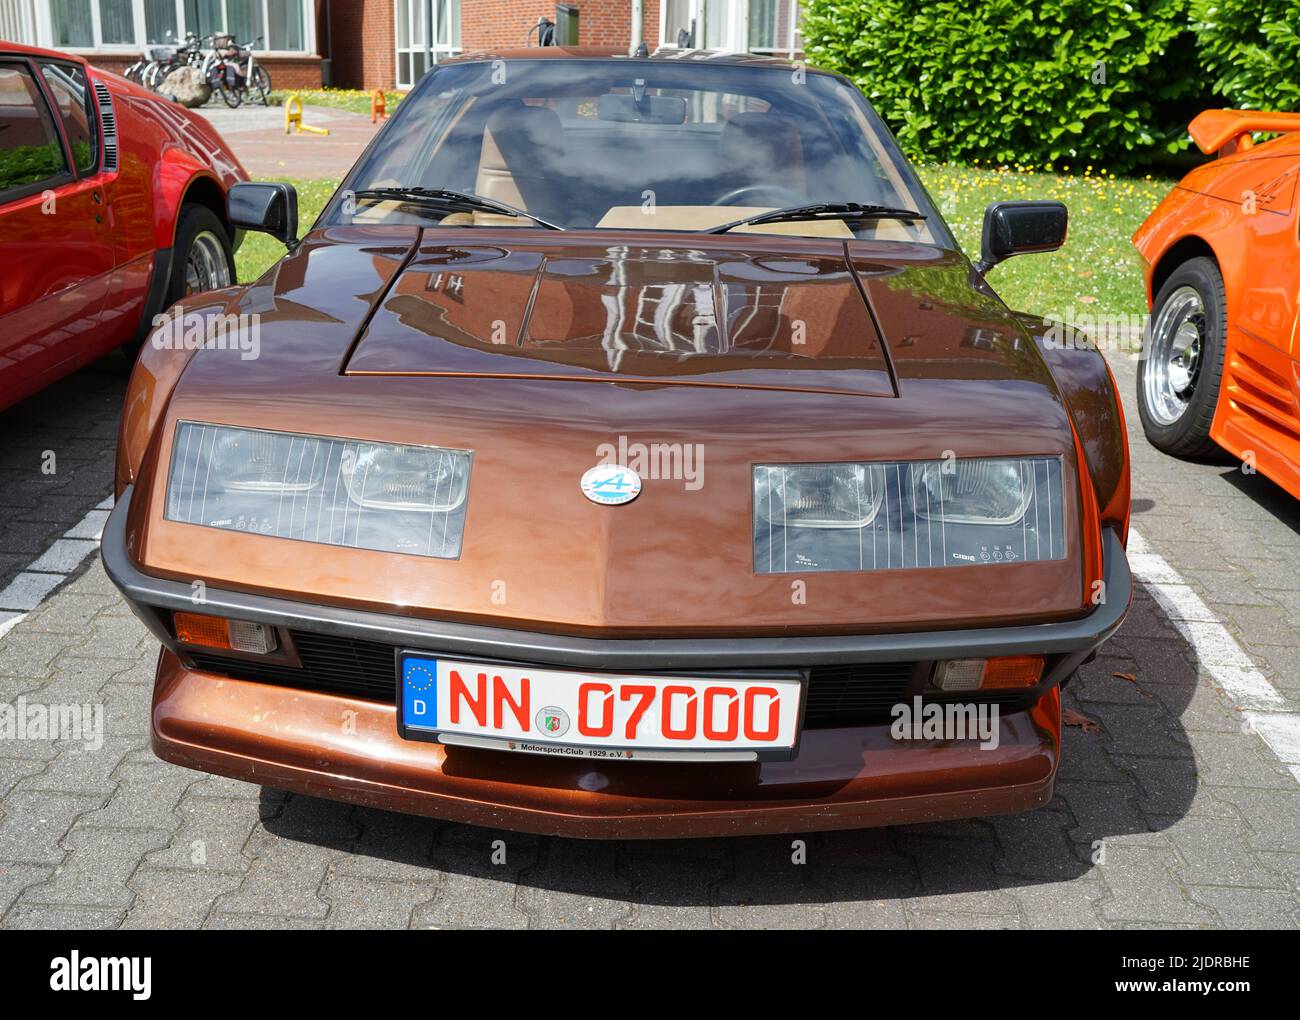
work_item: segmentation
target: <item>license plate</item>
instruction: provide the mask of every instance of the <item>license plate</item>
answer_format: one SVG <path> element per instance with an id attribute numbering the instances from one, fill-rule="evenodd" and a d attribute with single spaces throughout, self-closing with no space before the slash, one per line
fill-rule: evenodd
<path id="1" fill-rule="evenodd" d="M 461 661 L 403 651 L 398 655 L 398 726 L 403 738 L 542 754 L 617 759 L 744 761 L 791 758 L 797 746 L 803 703 L 804 677 L 796 671 L 756 675 L 750 678 L 668 677 L 576 672 Z"/>

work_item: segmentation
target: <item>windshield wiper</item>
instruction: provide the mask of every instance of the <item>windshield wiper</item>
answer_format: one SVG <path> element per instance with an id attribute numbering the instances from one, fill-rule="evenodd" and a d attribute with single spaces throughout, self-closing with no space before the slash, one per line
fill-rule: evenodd
<path id="1" fill-rule="evenodd" d="M 353 194 L 355 198 L 371 198 L 406 201 L 437 206 L 452 211 L 485 211 L 526 218 L 547 229 L 563 231 L 563 227 L 524 210 L 471 193 L 439 188 L 433 189 L 416 187 L 381 187 L 356 190 Z"/>
<path id="2" fill-rule="evenodd" d="M 852 221 L 874 219 L 925 220 L 927 215 L 913 210 L 879 205 L 854 202 L 838 202 L 834 203 L 815 203 L 757 214 L 706 229 L 703 233 L 720 234 L 742 225 L 835 219 Z"/>

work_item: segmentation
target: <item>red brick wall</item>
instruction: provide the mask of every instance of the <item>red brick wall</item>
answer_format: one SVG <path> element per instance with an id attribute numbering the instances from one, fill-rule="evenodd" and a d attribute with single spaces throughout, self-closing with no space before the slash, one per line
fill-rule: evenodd
<path id="1" fill-rule="evenodd" d="M 331 59 L 331 82 L 338 87 L 371 89 L 393 87 L 396 79 L 395 34 L 393 0 L 332 0 L 328 22 L 322 0 L 318 0 L 317 36 L 322 53 Z M 555 0 L 461 0 L 462 48 L 468 51 L 523 47 L 528 34 L 541 15 L 554 19 Z M 631 39 L 631 0 L 575 0 L 579 9 L 580 45 L 628 47 Z M 658 42 L 660 0 L 643 0 L 643 37 L 653 51 Z"/>
<path id="2" fill-rule="evenodd" d="M 320 89 L 322 82 L 320 57 L 316 56 L 258 59 L 264 64 L 271 77 L 273 89 Z"/>
<path id="3" fill-rule="evenodd" d="M 542 15 L 554 20 L 555 0 L 462 0 L 462 45 L 466 51 L 522 47 L 528 32 Z M 579 8 L 579 45 L 628 47 L 631 39 L 631 0 L 573 0 Z M 643 37 L 652 50 L 657 42 L 659 0 L 643 0 Z"/>
<path id="4" fill-rule="evenodd" d="M 371 89 L 393 87 L 396 80 L 395 29 L 393 0 L 332 0 L 328 26 L 323 9 L 318 17 L 317 35 L 322 51 L 331 58 L 332 84 L 338 87 Z"/>

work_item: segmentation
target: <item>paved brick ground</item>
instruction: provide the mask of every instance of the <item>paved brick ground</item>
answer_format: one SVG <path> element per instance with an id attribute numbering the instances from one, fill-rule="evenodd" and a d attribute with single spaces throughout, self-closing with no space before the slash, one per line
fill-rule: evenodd
<path id="1" fill-rule="evenodd" d="M 665 842 L 586 843 L 497 832 L 339 805 L 200 775 L 155 761 L 147 747 L 148 703 L 156 648 L 93 562 L 0 640 L 0 701 L 102 702 L 107 715 L 105 746 L 97 752 L 39 741 L 0 741 L 0 927 L 85 926 L 984 927 L 1300 926 L 1300 786 L 1218 690 L 1154 600 L 1140 589 L 1121 633 L 1068 689 L 1067 704 L 1101 723 L 1097 735 L 1069 728 L 1056 799 L 1048 808 L 1023 816 L 807 836 L 808 864 L 793 865 L 790 838 Z M 1216 610 L 1273 683 L 1293 701 L 1300 697 L 1300 551 L 1298 506 L 1269 483 L 1226 464 L 1187 465 L 1158 455 L 1134 435 L 1136 526 Z M 94 368 L 1 417 L 0 567 L 15 572 L 107 493 L 119 379 L 108 366 Z M 58 450 L 59 472 L 41 477 L 35 466 L 49 447 Z M 1115 366 L 1129 399 L 1134 365 L 1120 358 Z M 505 840 L 506 862 L 491 864 L 492 842 Z"/>
<path id="2" fill-rule="evenodd" d="M 252 179 L 288 177 L 342 179 L 379 128 L 368 117 L 336 109 L 308 106 L 304 108 L 304 123 L 329 129 L 328 137 L 309 133 L 285 135 L 282 107 L 243 106 L 232 110 L 215 101 L 196 111 L 208 119 L 226 139 Z"/>
<path id="3" fill-rule="evenodd" d="M 0 589 L 111 492 L 116 435 L 129 364 L 124 355 L 116 353 L 0 415 L 0 559 Z"/>

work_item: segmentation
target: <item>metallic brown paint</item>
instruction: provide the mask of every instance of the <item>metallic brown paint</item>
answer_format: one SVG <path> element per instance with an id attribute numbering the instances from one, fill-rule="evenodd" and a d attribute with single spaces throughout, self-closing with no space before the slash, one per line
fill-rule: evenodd
<path id="1" fill-rule="evenodd" d="M 165 578 L 337 607 L 590 638 L 788 637 L 1011 626 L 1084 617 L 1101 570 L 1101 527 L 1128 527 L 1128 448 L 1112 377 L 1095 349 L 1060 350 L 1045 342 L 1046 322 L 1010 312 L 960 253 L 922 244 L 782 236 L 351 225 L 318 229 L 253 286 L 221 292 L 206 309 L 261 315 L 261 356 L 146 350 L 129 387 L 119 449 L 117 491 L 134 486 L 126 521 L 125 551 L 142 572 Z M 1034 808 L 1050 800 L 1060 748 L 1059 692 L 1051 687 L 1031 709 L 1002 714 L 996 751 L 965 741 L 896 742 L 887 724 L 806 730 L 794 761 L 722 766 L 585 760 L 477 750 L 400 739 L 393 705 L 231 679 L 191 668 L 164 648 L 153 698 L 153 744 L 160 758 L 194 768 L 309 794 L 479 824 L 574 836 L 639 838 L 800 831 L 946 819 Z M 750 480 L 754 463 L 942 458 L 948 450 L 961 457 L 1060 455 L 1067 494 L 1064 560 L 807 576 L 805 605 L 791 600 L 790 577 L 753 572 Z M 173 434 L 181 419 L 474 450 L 464 550 L 455 562 L 280 540 L 166 521 L 163 497 Z M 620 435 L 630 442 L 704 443 L 706 483 L 696 492 L 670 480 L 648 481 L 636 501 L 613 509 L 586 502 L 576 481 Z M 635 326 L 638 299 L 669 283 L 690 292 L 669 330 L 693 351 L 649 343 Z M 806 323 L 807 343 L 791 341 L 794 319 Z M 495 580 L 508 581 L 508 603 L 493 599 Z"/>
<path id="2" fill-rule="evenodd" d="M 673 838 L 793 832 L 911 823 L 1028 810 L 1050 801 L 1059 757 L 1059 693 L 1053 689 L 1030 710 L 1001 716 L 999 748 L 982 751 L 975 741 L 895 742 L 886 725 L 806 731 L 795 761 L 710 766 L 583 760 L 486 751 L 404 740 L 397 736 L 394 706 L 234 680 L 186 669 L 172 652 L 161 654 L 153 704 L 153 747 L 159 758 L 191 768 L 306 794 L 479 825 L 584 838 Z"/>
<path id="3" fill-rule="evenodd" d="M 1048 368 L 1017 319 L 992 297 L 970 290 L 964 259 L 937 249 L 888 242 L 853 245 L 853 268 L 890 351 L 898 397 L 825 391 L 818 357 L 769 358 L 750 371 L 699 372 L 682 386 L 674 363 L 656 375 L 652 358 L 639 364 L 631 377 L 542 361 L 471 338 L 433 339 L 388 314 L 416 260 L 445 251 L 447 243 L 407 228 L 333 228 L 310 235 L 301 248 L 230 304 L 230 311 L 261 311 L 262 356 L 246 363 L 225 352 L 203 351 L 190 359 L 142 456 L 129 524 L 131 547 L 140 564 L 158 576 L 364 608 L 597 636 L 866 632 L 1054 620 L 1083 615 L 1087 579 L 1077 500 L 1066 501 L 1067 557 L 1056 561 L 873 573 L 825 573 L 806 580 L 815 615 L 790 600 L 789 578 L 752 573 L 750 473 L 753 462 L 940 458 L 949 449 L 964 457 L 1059 454 L 1064 460 L 1067 492 L 1079 492 L 1079 467 L 1070 416 Z M 466 532 L 474 535 L 457 562 L 277 541 L 235 532 L 203 531 L 162 517 L 166 457 L 179 419 L 475 450 Z M 597 447 L 623 434 L 633 441 L 705 444 L 707 481 L 697 492 L 670 481 L 649 482 L 638 500 L 613 512 L 585 501 L 575 481 L 597 460 Z M 348 371 L 373 342 L 390 357 L 419 358 L 418 337 L 447 357 L 450 374 L 359 376 Z M 844 250 L 842 243 L 746 236 L 710 238 L 720 257 L 751 258 L 760 244 L 777 252 Z M 505 314 L 519 305 L 523 290 L 508 272 L 475 299 Z M 486 242 L 543 245 L 537 231 L 475 231 Z M 494 579 L 507 579 L 511 598 L 504 607 L 492 599 Z M 638 235 L 639 245 L 682 238 Z M 790 285 L 808 286 L 807 277 L 791 274 Z M 935 300 L 934 288 L 963 302 Z"/>

